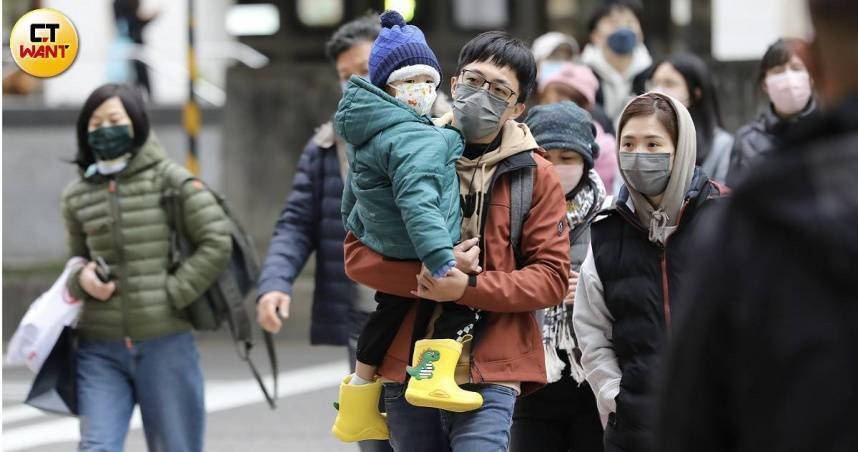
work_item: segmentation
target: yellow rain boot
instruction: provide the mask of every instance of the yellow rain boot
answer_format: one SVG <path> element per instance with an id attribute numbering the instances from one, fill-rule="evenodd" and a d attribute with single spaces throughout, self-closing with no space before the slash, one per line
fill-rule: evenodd
<path id="1" fill-rule="evenodd" d="M 338 413 L 334 424 L 331 430 L 334 435 L 343 442 L 353 442 L 367 440 L 386 440 L 390 438 L 385 416 L 380 413 L 378 409 L 382 386 L 380 379 L 366 385 L 349 385 L 352 376 L 348 375 L 342 380 L 339 391 L 339 398 L 336 406 Z"/>
<path id="2" fill-rule="evenodd" d="M 457 363 L 462 351 L 462 344 L 452 339 L 424 339 L 416 342 L 413 359 L 413 366 L 407 367 L 406 371 L 411 376 L 405 394 L 406 400 L 414 406 L 436 408 L 454 412 L 462 412 L 474 410 L 480 408 L 483 403 L 483 397 L 477 392 L 464 390 L 459 387 L 454 378 Z"/>

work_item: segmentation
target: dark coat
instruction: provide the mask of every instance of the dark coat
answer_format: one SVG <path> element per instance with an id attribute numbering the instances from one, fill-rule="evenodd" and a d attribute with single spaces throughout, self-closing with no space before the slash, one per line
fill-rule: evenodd
<path id="1" fill-rule="evenodd" d="M 789 139 L 790 147 L 778 150 L 738 188 L 711 229 L 711 243 L 700 250 L 698 265 L 690 274 L 694 281 L 680 297 L 685 301 L 685 312 L 678 313 L 662 396 L 662 440 L 659 451 L 858 451 L 858 280 L 855 267 L 858 254 L 858 94 L 830 113 L 800 126 L 803 130 Z"/>
<path id="2" fill-rule="evenodd" d="M 315 137 L 309 141 L 301 155 L 293 182 L 292 190 L 276 225 L 259 281 L 259 295 L 276 290 L 292 295 L 293 284 L 311 253 L 316 252 L 315 290 L 313 300 L 310 340 L 312 344 L 347 345 L 349 327 L 348 314 L 355 292 L 354 284 L 346 277 L 344 269 L 343 246 L 345 231 L 340 214 L 340 209 L 343 186 L 339 160 L 330 125 L 325 125 Z"/>
<path id="3" fill-rule="evenodd" d="M 731 187 L 739 184 L 743 178 L 747 176 L 750 167 L 757 158 L 767 153 L 772 149 L 782 145 L 782 138 L 785 133 L 798 122 L 813 116 L 818 112 L 816 103 L 812 98 L 807 106 L 797 117 L 790 120 L 784 120 L 776 115 L 771 104 L 754 120 L 738 129 L 735 135 L 732 150 L 730 156 L 730 162 L 726 180 L 727 185 Z"/>
<path id="4" fill-rule="evenodd" d="M 635 451 L 651 450 L 654 434 L 652 415 L 656 401 L 654 386 L 660 367 L 660 355 L 667 340 L 671 319 L 671 310 L 677 303 L 671 297 L 688 284 L 687 270 L 695 256 L 697 241 L 696 229 L 709 218 L 705 211 L 712 207 L 710 199 L 720 197 L 720 188 L 712 184 L 701 170 L 697 169 L 680 215 L 678 227 L 663 246 L 649 241 L 648 232 L 639 225 L 639 221 L 625 203 L 629 193 L 624 187 L 614 208 L 608 211 L 608 216 L 595 222 L 591 227 L 593 258 L 604 289 L 605 303 L 613 318 L 613 345 L 622 374 L 619 393 L 616 398 L 616 412 L 612 414 L 606 433 L 607 442 Z"/>

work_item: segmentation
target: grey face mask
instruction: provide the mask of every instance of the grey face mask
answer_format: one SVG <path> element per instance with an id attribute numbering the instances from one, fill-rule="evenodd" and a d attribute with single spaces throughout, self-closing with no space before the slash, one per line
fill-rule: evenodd
<path id="1" fill-rule="evenodd" d="M 619 152 L 619 166 L 631 188 L 640 193 L 647 196 L 655 196 L 664 192 L 669 181 L 671 173 L 670 168 L 671 157 L 669 153 L 660 152 L 656 153 L 644 152 Z"/>
<path id="2" fill-rule="evenodd" d="M 491 96 L 488 91 L 458 83 L 456 87 L 456 94 L 453 99 L 452 110 L 456 123 L 465 137 L 469 141 L 485 137 L 490 135 L 498 130 L 501 116 L 508 107 L 507 102 Z"/>

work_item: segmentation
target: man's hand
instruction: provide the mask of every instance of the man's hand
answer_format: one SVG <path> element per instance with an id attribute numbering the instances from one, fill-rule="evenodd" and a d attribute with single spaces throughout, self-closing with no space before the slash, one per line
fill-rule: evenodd
<path id="1" fill-rule="evenodd" d="M 566 304 L 574 304 L 575 294 L 577 287 L 579 277 L 579 273 L 574 271 L 570 270 L 570 275 L 568 279 L 568 291 L 566 296 L 563 301 Z"/>
<path id="2" fill-rule="evenodd" d="M 290 295 L 279 291 L 272 291 L 264 294 L 260 299 L 257 305 L 257 310 L 258 322 L 263 329 L 271 333 L 278 333 L 282 326 L 282 319 L 289 319 L 289 309 L 291 301 Z"/>
<path id="3" fill-rule="evenodd" d="M 479 265 L 480 248 L 477 245 L 480 239 L 475 237 L 462 242 L 455 246 L 453 250 L 457 265 L 455 267 L 466 274 L 474 274 L 482 272 L 482 269 Z"/>
<path id="4" fill-rule="evenodd" d="M 410 292 L 416 297 L 439 302 L 446 302 L 459 300 L 463 295 L 467 286 L 468 280 L 468 276 L 457 268 L 452 269 L 445 277 L 438 279 L 432 278 L 431 274 L 424 266 L 421 272 L 418 276 L 417 274 L 418 290 Z"/>
<path id="5" fill-rule="evenodd" d="M 116 288 L 115 283 L 111 281 L 106 283 L 101 282 L 96 275 L 96 262 L 89 262 L 84 267 L 79 274 L 78 281 L 82 289 L 91 296 L 101 301 L 107 301 L 112 295 Z"/>

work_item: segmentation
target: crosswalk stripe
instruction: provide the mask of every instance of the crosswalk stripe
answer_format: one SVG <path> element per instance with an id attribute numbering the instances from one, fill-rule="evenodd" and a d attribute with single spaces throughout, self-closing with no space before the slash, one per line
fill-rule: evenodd
<path id="1" fill-rule="evenodd" d="M 4 406 L 2 413 L 2 424 L 8 424 L 23 421 L 45 416 L 43 412 L 27 405 L 16 405 L 18 406 L 6 407 Z"/>
<path id="2" fill-rule="evenodd" d="M 62 442 L 79 442 L 79 428 L 77 418 L 69 418 L 46 421 L 26 426 L 3 429 L 3 451 L 13 451 Z M 346 370 L 346 365 L 342 360 L 279 373 L 279 393 L 280 399 L 335 386 L 339 383 Z M 212 382 L 206 384 L 206 413 L 222 411 L 263 402 L 264 398 L 255 380 L 249 379 L 240 381 Z M 131 429 L 138 429 L 143 425 L 137 408 L 136 409 L 131 421 Z M 266 381 L 269 386 L 272 382 L 270 376 Z M 282 410 L 285 401 L 281 401 L 280 405 Z M 3 415 L 6 422 L 6 410 Z"/>
<path id="3" fill-rule="evenodd" d="M 29 392 L 30 388 L 32 382 L 12 382 L 3 380 L 3 398 L 7 400 L 24 400 Z"/>

